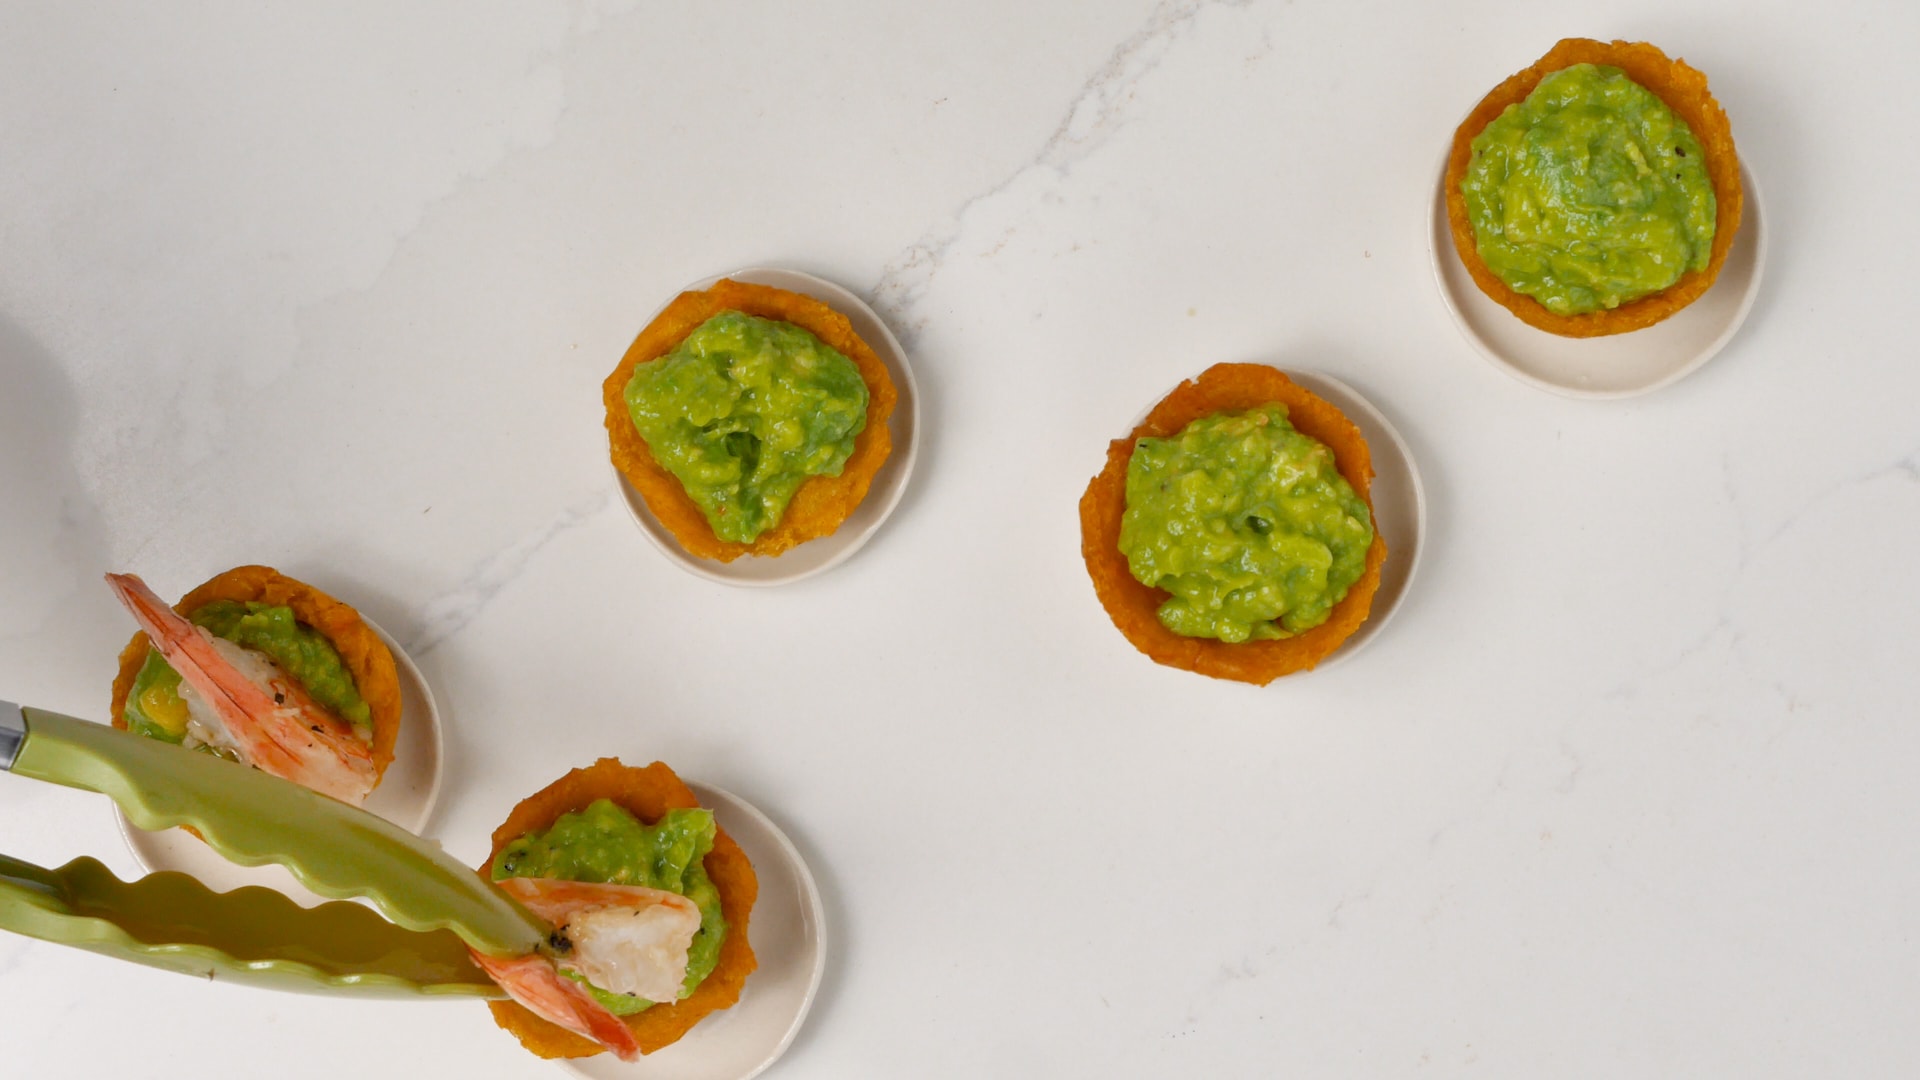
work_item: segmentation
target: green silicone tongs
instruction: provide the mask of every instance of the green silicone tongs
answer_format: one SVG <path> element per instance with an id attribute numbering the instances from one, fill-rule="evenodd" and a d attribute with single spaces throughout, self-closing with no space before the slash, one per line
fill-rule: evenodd
<path id="1" fill-rule="evenodd" d="M 53 871 L 0 855 L 0 929 L 173 971 L 281 989 L 394 997 L 420 995 L 505 996 L 471 959 L 467 945 L 490 956 L 525 956 L 545 938 L 549 927 L 438 847 L 374 815 L 259 771 L 101 725 L 0 700 L 0 771 L 108 795 L 142 830 L 191 825 L 220 855 L 242 865 L 282 864 L 306 887 L 331 901 L 365 898 L 373 907 L 338 901 L 306 909 L 278 892 L 253 886 L 218 894 L 184 873 L 162 872 L 124 883 L 96 860 L 81 857 Z"/>

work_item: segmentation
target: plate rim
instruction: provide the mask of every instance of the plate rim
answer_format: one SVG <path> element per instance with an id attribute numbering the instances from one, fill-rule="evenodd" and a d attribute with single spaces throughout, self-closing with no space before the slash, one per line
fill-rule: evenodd
<path id="1" fill-rule="evenodd" d="M 1460 262 L 1446 218 L 1446 169 L 1452 142 L 1440 158 L 1439 178 L 1432 188 L 1426 224 L 1430 269 L 1444 306 L 1458 334 L 1492 367 L 1528 386 L 1572 400 L 1615 401 L 1642 396 L 1669 387 L 1699 370 L 1726 348 L 1746 322 L 1765 280 L 1769 249 L 1768 215 L 1760 183 L 1745 158 L 1739 158 L 1743 200 L 1742 231 L 1750 234 L 1756 246 L 1753 271 L 1734 312 L 1719 333 L 1692 357 L 1647 384 L 1619 390 L 1584 389 L 1547 379 L 1519 367 L 1473 329 L 1449 280 L 1447 258 Z M 1520 323 L 1525 330 L 1555 341 L 1572 340 Z"/>
<path id="2" fill-rule="evenodd" d="M 1428 503 L 1424 479 L 1412 448 L 1398 428 L 1372 400 L 1344 380 L 1320 369 L 1294 368 L 1286 373 L 1331 385 L 1338 394 L 1346 394 L 1386 438 L 1404 464 L 1410 482 L 1413 511 L 1412 531 L 1414 536 L 1413 552 L 1407 558 L 1403 579 L 1391 605 L 1383 611 L 1371 609 L 1365 622 L 1322 661 L 1301 674 L 1325 671 L 1355 656 L 1382 634 L 1405 603 L 1414 586 L 1428 546 L 1427 529 Z M 1318 388 L 1308 386 L 1309 390 L 1319 394 Z"/>
<path id="3" fill-rule="evenodd" d="M 619 468 L 608 462 L 617 490 L 638 530 L 672 563 L 695 577 L 740 588 L 770 588 L 795 583 L 824 573 L 844 563 L 861 550 L 893 515 L 911 482 L 919 450 L 922 420 L 919 388 L 908 354 L 885 319 L 858 294 L 834 281 L 794 268 L 757 264 L 695 280 L 673 294 L 706 290 L 724 278 L 781 288 L 787 286 L 755 278 L 796 279 L 833 297 L 832 301 L 812 293 L 802 293 L 822 302 L 848 304 L 880 329 L 884 349 L 878 350 L 898 390 L 907 400 L 905 446 L 897 442 L 882 470 L 897 469 L 899 474 L 878 504 L 878 514 L 825 561 L 805 569 L 770 577 L 749 577 L 730 571 L 740 562 L 722 563 L 690 554 L 667 532 Z M 672 302 L 670 297 L 642 325 L 650 324 Z M 768 558 L 749 555 L 741 559 Z"/>

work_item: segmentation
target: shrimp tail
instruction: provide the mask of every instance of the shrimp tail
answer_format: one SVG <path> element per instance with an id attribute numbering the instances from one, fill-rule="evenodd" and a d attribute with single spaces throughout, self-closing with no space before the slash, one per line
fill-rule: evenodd
<path id="1" fill-rule="evenodd" d="M 490 957 L 472 949 L 473 959 L 512 999 L 542 1018 L 602 1045 L 624 1061 L 637 1061 L 641 1054 L 640 1044 L 630 1028 L 590 995 L 582 984 L 561 975 L 550 961 L 537 954 L 508 958 Z"/>
<path id="2" fill-rule="evenodd" d="M 212 636 L 175 612 L 135 574 L 107 574 L 107 582 L 163 657 L 215 712 L 248 764 L 356 806 L 361 804 L 378 780 L 369 745 L 355 736 L 349 726 L 311 701 L 297 685 L 281 676 L 263 685 L 240 670 L 222 653 Z"/>

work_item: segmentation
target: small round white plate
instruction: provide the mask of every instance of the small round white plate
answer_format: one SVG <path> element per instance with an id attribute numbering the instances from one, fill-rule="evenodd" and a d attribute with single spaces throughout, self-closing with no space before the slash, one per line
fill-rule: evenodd
<path id="1" fill-rule="evenodd" d="M 864 499 L 834 534 L 803 543 L 773 558 L 747 555 L 726 563 L 695 557 L 684 550 L 668 529 L 655 517 L 637 491 L 614 469 L 614 479 L 637 526 L 669 560 L 693 575 L 730 585 L 751 587 L 787 584 L 821 573 L 841 563 L 858 551 L 893 511 L 903 495 L 914 466 L 919 442 L 919 397 L 907 355 L 882 319 L 859 296 L 832 282 L 790 269 L 758 267 L 706 278 L 686 286 L 683 291 L 702 291 L 724 278 L 783 289 L 818 299 L 849 319 L 855 331 L 886 365 L 899 397 L 889 422 L 893 451 L 874 478 Z"/>
<path id="2" fill-rule="evenodd" d="M 1701 367 L 1729 342 L 1745 319 L 1760 289 L 1767 250 L 1766 212 L 1758 183 L 1742 162 L 1743 220 L 1718 278 L 1706 294 L 1670 318 L 1645 329 L 1598 338 L 1567 338 L 1531 327 L 1482 293 L 1459 259 L 1448 224 L 1444 180 L 1435 186 L 1430 213 L 1430 252 L 1438 288 L 1460 333 L 1495 366 L 1528 384 L 1569 397 L 1592 399 L 1622 398 L 1647 393 L 1673 383 Z"/>
<path id="3" fill-rule="evenodd" d="M 584 1059 L 556 1059 L 556 1063 L 572 1074 L 597 1080 L 746 1080 L 763 1072 L 786 1051 L 801 1027 L 819 987 L 826 961 L 826 934 L 823 905 L 811 873 L 795 846 L 771 820 L 750 804 L 724 790 L 690 782 L 701 804 L 714 811 L 717 821 L 742 848 L 754 868 L 760 889 L 751 917 L 749 935 L 758 963 L 735 1006 L 706 1016 L 683 1039 L 632 1064 L 605 1053 Z"/>
<path id="4" fill-rule="evenodd" d="M 1409 445 L 1382 412 L 1350 386 L 1329 374 L 1270 364 L 1313 393 L 1331 403 L 1357 425 L 1368 445 L 1375 474 L 1370 490 L 1375 530 L 1387 545 L 1388 552 L 1367 620 L 1316 667 L 1285 677 L 1294 682 L 1353 656 L 1384 629 L 1410 588 L 1423 553 L 1426 504 L 1424 488 Z M 1130 422 L 1128 431 L 1137 427 L 1153 409 L 1149 405 Z"/>
<path id="5" fill-rule="evenodd" d="M 431 817 L 442 782 L 442 725 L 432 692 L 416 666 L 391 636 L 363 616 L 363 620 L 387 644 L 395 660 L 402 700 L 402 720 L 393 760 L 364 808 L 416 834 L 421 834 Z M 284 893 L 303 905 L 314 906 L 325 900 L 301 886 L 288 870 L 276 865 L 246 867 L 230 863 L 197 838 L 178 828 L 151 832 L 138 829 L 116 808 L 116 821 L 137 863 L 147 871 L 181 871 L 220 892 L 249 885 L 262 886 Z"/>
<path id="6" fill-rule="evenodd" d="M 1410 589 L 1424 551 L 1426 502 L 1423 485 L 1410 449 L 1400 433 L 1376 407 L 1345 382 L 1316 371 L 1287 370 L 1288 377 L 1334 405 L 1360 428 L 1370 450 L 1375 475 L 1370 491 L 1375 529 L 1386 544 L 1388 553 L 1367 620 L 1332 653 L 1312 670 L 1321 672 L 1351 657 L 1381 633 Z"/>

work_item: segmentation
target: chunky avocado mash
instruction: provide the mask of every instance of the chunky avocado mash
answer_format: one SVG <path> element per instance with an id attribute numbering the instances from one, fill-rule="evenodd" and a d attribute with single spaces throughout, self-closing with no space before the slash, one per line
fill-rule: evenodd
<path id="1" fill-rule="evenodd" d="M 371 711 L 360 695 L 352 675 L 332 643 L 320 633 L 298 622 L 290 606 L 220 600 L 204 605 L 189 616 L 190 621 L 219 637 L 264 654 L 305 689 L 314 701 L 351 724 L 359 737 L 372 739 Z M 129 693 L 124 714 L 131 732 L 178 744 L 185 738 L 188 712 L 179 695 L 180 676 L 155 649 L 150 651 Z"/>
<path id="2" fill-rule="evenodd" d="M 853 450 L 855 438 L 865 425 L 869 392 L 855 364 L 804 328 L 728 310 L 710 318 L 665 356 L 638 366 L 624 393 L 633 422 L 656 460 L 678 479 L 721 539 L 747 544 L 779 521 L 795 491 L 810 476 L 839 474 Z"/>
<path id="3" fill-rule="evenodd" d="M 1613 67 L 1578 64 L 1547 76 L 1524 101 L 1509 107 L 1472 141 L 1472 155 L 1461 188 L 1482 262 L 1510 287 L 1563 316 L 1609 309 L 1669 287 L 1688 271 L 1707 267 L 1715 231 L 1716 198 L 1701 146 L 1692 131 L 1659 98 Z"/>
<path id="4" fill-rule="evenodd" d="M 490 868 L 494 881 L 512 877 L 543 877 L 594 883 L 644 886 L 680 894 L 697 904 L 702 923 L 689 948 L 687 970 L 680 996 L 684 999 L 715 969 L 727 929 L 718 891 L 701 862 L 713 846 L 717 828 L 710 810 L 670 808 L 655 825 L 643 825 L 631 812 L 603 798 L 580 811 L 561 816 L 547 831 L 528 834 L 505 846 Z M 654 1004 L 636 996 L 609 992 L 586 983 L 596 998 L 617 1015 L 631 1015 Z"/>
<path id="5" fill-rule="evenodd" d="M 1195 420 L 1172 438 L 1140 438 L 1129 463 L 1119 545 L 1136 580 L 1173 594 L 1158 610 L 1159 621 L 1178 634 L 1237 642 L 1285 637 L 1320 625 L 1363 573 L 1374 532 L 1368 507 L 1336 469 L 1331 450 L 1291 427 L 1283 405 L 1273 404 L 1242 412 L 1223 413 Z"/>

